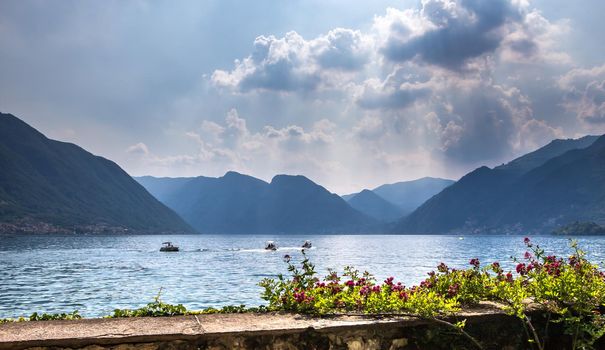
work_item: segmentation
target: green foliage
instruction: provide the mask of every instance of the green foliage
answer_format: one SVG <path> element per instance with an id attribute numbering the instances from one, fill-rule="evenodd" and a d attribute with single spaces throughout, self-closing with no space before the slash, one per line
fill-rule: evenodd
<path id="1" fill-rule="evenodd" d="M 161 297 L 162 287 L 152 302 L 145 306 L 134 310 L 128 309 L 115 309 L 113 313 L 106 318 L 137 317 L 162 317 L 171 316 L 190 315 L 207 314 L 230 313 L 266 312 L 267 310 L 264 306 L 248 308 L 244 305 L 234 306 L 226 306 L 218 309 L 216 308 L 209 308 L 201 310 L 187 310 L 185 306 L 181 304 L 174 305 L 166 303 L 161 300 Z"/>
<path id="2" fill-rule="evenodd" d="M 39 314 L 35 312 L 29 316 L 29 320 L 32 321 L 38 321 L 61 320 L 71 320 L 80 319 L 82 318 L 78 311 L 79 310 L 76 310 L 70 313 L 49 314 L 45 313 Z"/>
<path id="3" fill-rule="evenodd" d="M 70 313 L 60 313 L 54 314 L 42 313 L 40 314 L 36 312 L 32 313 L 29 317 L 20 317 L 16 319 L 7 318 L 5 319 L 0 319 L 0 324 L 8 323 L 13 322 L 38 321 L 61 320 L 74 320 L 82 318 L 77 309 Z"/>
<path id="4" fill-rule="evenodd" d="M 590 263 L 575 242 L 571 242 L 572 254 L 566 259 L 546 255 L 539 246 L 534 246 L 526 237 L 525 242 L 529 250 L 525 253 L 524 262 L 517 261 L 516 273 L 503 271 L 498 261 L 482 267 L 478 259 L 470 259 L 470 268 L 461 270 L 453 269 L 442 263 L 418 286 L 407 287 L 389 277 L 382 283 L 377 283 L 374 277 L 367 272 L 362 273 L 350 267 L 346 267 L 342 275 L 332 271 L 322 279 L 318 278 L 314 266 L 304 254 L 300 267 L 288 262 L 291 278 L 280 275 L 275 279 L 265 279 L 258 284 L 264 289 L 262 296 L 269 304 L 268 309 L 320 315 L 348 313 L 379 314 L 405 314 L 438 321 L 442 324 L 445 316 L 453 315 L 463 307 L 476 305 L 479 301 L 493 301 L 499 303 L 508 313 L 521 319 L 527 327 L 530 340 L 537 348 L 544 349 L 544 340 L 549 328 L 537 330 L 528 314 L 537 308 L 548 313 L 549 317 L 548 323 L 562 324 L 566 333 L 571 336 L 573 349 L 589 349 L 605 332 L 605 278 L 598 266 Z M 463 320 L 450 326 L 462 330 L 465 324 Z"/>
<path id="5" fill-rule="evenodd" d="M 145 306 L 134 310 L 128 309 L 115 309 L 112 315 L 108 316 L 111 318 L 130 317 L 156 317 L 175 316 L 188 314 L 186 307 L 181 304 L 174 305 L 162 302 L 161 297 L 162 288 L 161 287 L 153 302 L 149 303 Z"/>
<path id="6" fill-rule="evenodd" d="M 514 313 L 526 322 L 532 333 L 536 346 L 544 350 L 544 345 L 541 341 L 538 333 L 531 323 L 531 319 L 527 317 L 528 300 L 535 304 L 553 316 L 552 322 L 562 324 L 567 334 L 573 338 L 572 349 L 591 349 L 595 341 L 605 335 L 605 275 L 598 267 L 587 260 L 583 251 L 578 248 L 577 242 L 571 241 L 572 254 L 567 259 L 551 255 L 546 255 L 543 249 L 533 244 L 526 238 L 525 242 L 529 250 L 525 255 L 524 262 L 519 262 L 516 269 L 519 276 L 509 287 L 500 286 L 493 292 L 493 298 L 507 303 L 509 312 Z"/>

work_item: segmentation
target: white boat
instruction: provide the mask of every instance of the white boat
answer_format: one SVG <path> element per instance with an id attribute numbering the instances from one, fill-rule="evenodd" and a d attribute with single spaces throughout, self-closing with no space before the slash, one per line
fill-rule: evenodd
<path id="1" fill-rule="evenodd" d="M 161 252 L 177 252 L 179 251 L 179 247 L 174 245 L 170 242 L 162 242 L 163 246 L 160 249 Z"/>
<path id="2" fill-rule="evenodd" d="M 274 251 L 277 250 L 277 246 L 275 242 L 273 241 L 267 241 L 265 244 L 265 250 L 270 250 Z"/>

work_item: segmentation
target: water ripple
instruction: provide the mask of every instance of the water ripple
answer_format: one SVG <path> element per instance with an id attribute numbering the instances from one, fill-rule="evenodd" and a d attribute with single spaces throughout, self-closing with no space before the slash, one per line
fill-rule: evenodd
<path id="1" fill-rule="evenodd" d="M 258 305 L 264 303 L 260 298 L 261 288 L 256 284 L 263 278 L 288 273 L 282 256 L 289 254 L 295 262 L 302 257 L 300 246 L 307 238 L 313 242 L 313 249 L 305 250 L 321 275 L 327 275 L 327 268 L 341 269 L 348 265 L 373 272 L 379 281 L 392 275 L 407 285 L 419 283 L 429 271 L 442 261 L 453 267 L 467 267 L 469 258 L 476 257 L 485 262 L 499 261 L 507 269 L 513 268 L 512 256 L 521 256 L 524 251 L 522 237 L 500 236 L 466 236 L 461 240 L 456 236 L 364 236 L 360 235 L 320 236 L 277 236 L 245 235 L 229 236 L 190 235 L 169 237 L 183 249 L 178 253 L 160 253 L 159 248 L 166 237 L 154 236 L 110 236 L 13 235 L 1 237 L 0 245 L 0 318 L 28 315 L 34 312 L 69 312 L 77 309 L 87 317 L 107 315 L 115 308 L 137 308 L 151 301 L 162 287 L 164 300 L 171 303 L 182 303 L 189 308 L 219 307 L 232 304 Z M 587 250 L 592 261 L 599 263 L 605 261 L 605 237 L 580 237 L 580 245 Z M 545 236 L 534 239 L 550 252 L 558 254 L 569 254 L 567 238 Z M 275 252 L 262 249 L 266 240 L 276 241 L 281 248 Z"/>

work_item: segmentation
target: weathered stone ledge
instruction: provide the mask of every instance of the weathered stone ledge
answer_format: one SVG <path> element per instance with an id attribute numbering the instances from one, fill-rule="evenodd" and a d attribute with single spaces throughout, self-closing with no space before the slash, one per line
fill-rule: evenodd
<path id="1" fill-rule="evenodd" d="M 410 317 L 398 317 L 384 318 L 353 316 L 342 316 L 326 318 L 318 318 L 279 313 L 263 314 L 223 314 L 151 318 L 89 319 L 70 321 L 46 321 L 11 323 L 0 325 L 0 349 L 71 349 L 75 348 L 98 349 L 242 349 L 282 349 L 286 350 L 305 349 L 415 349 L 419 348 L 446 349 L 454 342 L 464 345 L 470 343 L 451 329 L 442 329 L 436 324 Z M 469 332 L 478 337 L 490 349 L 518 349 L 525 342 L 519 322 L 492 305 L 484 305 L 479 308 L 461 312 L 457 319 L 466 319 Z M 434 341 L 444 346 L 427 347 Z"/>

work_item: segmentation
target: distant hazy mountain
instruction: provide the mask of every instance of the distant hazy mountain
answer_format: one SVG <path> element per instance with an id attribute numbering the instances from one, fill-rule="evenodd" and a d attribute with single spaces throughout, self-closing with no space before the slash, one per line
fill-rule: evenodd
<path id="1" fill-rule="evenodd" d="M 605 223 L 605 137 L 588 136 L 575 140 L 556 140 L 534 152 L 518 158 L 507 164 L 495 168 L 481 167 L 466 175 L 457 182 L 429 200 L 397 225 L 396 232 L 405 233 L 489 232 L 500 233 L 533 231 L 538 232 L 550 232 L 554 227 L 567 224 L 573 221 L 593 221 L 599 223 Z"/>
<path id="2" fill-rule="evenodd" d="M 429 177 L 425 177 L 420 179 L 383 185 L 376 188 L 372 191 L 380 196 L 390 202 L 400 207 L 406 214 L 411 212 L 417 208 L 423 203 L 430 198 L 455 182 L 453 180 Z"/>
<path id="3" fill-rule="evenodd" d="M 354 208 L 370 217 L 374 218 L 382 222 L 392 222 L 403 217 L 403 210 L 395 205 L 387 201 L 372 191 L 366 189 L 354 195 L 347 200 L 348 204 Z"/>
<path id="4" fill-rule="evenodd" d="M 159 179 L 155 180 L 136 178 L 144 184 L 157 183 L 147 188 L 153 193 L 159 190 L 165 204 L 172 208 L 197 230 L 204 233 L 343 233 L 366 232 L 376 225 L 375 221 L 352 208 L 341 198 L 303 176 L 277 175 L 270 183 L 245 175 L 234 172 L 228 172 L 223 177 L 215 178 L 202 177 L 190 179 L 174 185 L 175 191 L 170 193 L 161 192 L 168 187 L 165 183 L 157 187 L 158 182 L 167 182 L 171 179 Z"/>
<path id="5" fill-rule="evenodd" d="M 382 185 L 372 190 L 376 194 L 388 202 L 397 206 L 400 210 L 400 217 L 409 214 L 427 200 L 455 182 L 455 181 L 446 179 L 427 177 L 419 179 Z M 358 193 L 341 196 L 348 201 L 357 195 Z"/>
<path id="6" fill-rule="evenodd" d="M 171 210 L 159 202 L 116 164 L 106 159 L 94 155 L 73 144 L 51 140 L 14 116 L 0 113 L 0 232 L 135 232 L 145 233 L 192 232 L 193 230 Z"/>
<path id="7" fill-rule="evenodd" d="M 164 202 L 168 196 L 175 192 L 185 184 L 195 178 L 189 177 L 172 178 L 166 177 L 161 177 L 143 176 L 141 177 L 137 177 L 134 179 L 142 185 L 159 200 L 162 202 Z"/>

